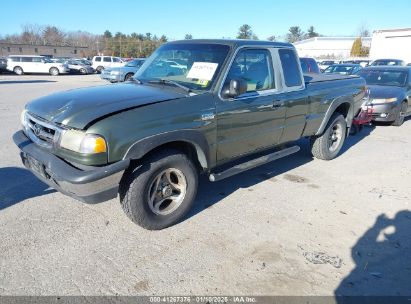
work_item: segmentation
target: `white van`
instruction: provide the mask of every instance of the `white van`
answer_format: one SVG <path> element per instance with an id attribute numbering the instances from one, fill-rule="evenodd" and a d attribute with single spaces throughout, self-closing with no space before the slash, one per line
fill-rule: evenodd
<path id="1" fill-rule="evenodd" d="M 60 75 L 58 74 L 68 73 L 69 71 L 68 65 L 56 62 L 53 62 L 46 57 L 42 56 L 30 55 L 12 55 L 8 57 L 7 64 L 7 70 L 11 71 L 18 75 L 22 75 L 25 73 L 46 73 L 55 76 Z"/>
<path id="2" fill-rule="evenodd" d="M 110 67 L 121 67 L 125 65 L 125 63 L 122 59 L 118 57 L 108 56 L 94 56 L 92 60 L 92 67 L 98 72 L 96 73 L 101 73 L 105 68 Z"/>

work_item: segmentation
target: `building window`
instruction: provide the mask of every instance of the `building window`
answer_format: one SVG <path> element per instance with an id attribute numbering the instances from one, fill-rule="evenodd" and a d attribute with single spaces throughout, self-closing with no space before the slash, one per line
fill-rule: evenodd
<path id="1" fill-rule="evenodd" d="M 7 46 L 7 51 L 10 52 L 11 51 L 9 46 L 8 48 Z"/>
<path id="2" fill-rule="evenodd" d="M 57 49 L 54 49 L 54 54 L 58 53 L 57 52 Z"/>
<path id="3" fill-rule="evenodd" d="M 34 49 L 35 53 L 38 53 L 38 48 L 36 48 Z"/>
<path id="4" fill-rule="evenodd" d="M 22 53 L 22 49 L 23 48 L 19 47 L 19 52 Z"/>
<path id="5" fill-rule="evenodd" d="M 77 50 L 75 48 L 74 53 L 75 54 L 77 54 Z"/>

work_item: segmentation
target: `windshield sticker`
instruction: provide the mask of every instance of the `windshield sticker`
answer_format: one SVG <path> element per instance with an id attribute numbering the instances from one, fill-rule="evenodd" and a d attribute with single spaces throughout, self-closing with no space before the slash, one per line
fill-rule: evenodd
<path id="1" fill-rule="evenodd" d="M 208 84 L 209 82 L 210 81 L 201 79 L 197 81 L 197 84 L 201 86 L 206 87 Z"/>
<path id="2" fill-rule="evenodd" d="M 187 76 L 187 78 L 204 80 L 207 81 L 211 81 L 218 66 L 218 64 L 216 63 L 204 62 L 194 62 Z"/>

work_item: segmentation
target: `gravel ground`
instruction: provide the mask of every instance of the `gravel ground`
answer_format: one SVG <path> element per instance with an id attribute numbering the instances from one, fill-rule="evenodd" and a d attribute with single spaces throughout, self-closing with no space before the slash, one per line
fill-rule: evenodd
<path id="1" fill-rule="evenodd" d="M 299 153 L 218 183 L 211 183 L 202 177 L 195 209 L 185 221 L 166 230 L 154 232 L 145 230 L 132 223 L 123 213 L 117 199 L 96 205 L 87 205 L 67 197 L 48 188 L 22 167 L 17 150 L 11 139 L 13 133 L 19 129 L 19 115 L 25 103 L 35 98 L 58 91 L 96 85 L 106 85 L 97 75 L 81 76 L 26 76 L 0 75 L 0 295 L 236 295 L 240 294 L 263 295 L 332 295 L 336 294 L 411 295 L 411 235 L 410 186 L 411 164 L 411 120 L 407 120 L 402 127 L 380 126 L 367 128 L 359 135 L 349 138 L 341 156 L 329 162 L 314 159 L 310 156 L 306 139 L 299 142 L 302 148 Z"/>

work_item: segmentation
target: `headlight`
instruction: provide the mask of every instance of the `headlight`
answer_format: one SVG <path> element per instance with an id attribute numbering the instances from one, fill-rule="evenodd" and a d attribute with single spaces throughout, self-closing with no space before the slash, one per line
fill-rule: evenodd
<path id="1" fill-rule="evenodd" d="M 20 121 L 23 128 L 27 127 L 26 126 L 26 115 L 27 111 L 28 110 L 24 109 L 21 114 L 20 117 Z"/>
<path id="2" fill-rule="evenodd" d="M 110 74 L 113 75 L 120 75 L 120 71 L 111 71 Z"/>
<path id="3" fill-rule="evenodd" d="M 60 143 L 60 147 L 66 149 L 80 153 L 90 154 L 107 152 L 107 145 L 105 140 L 102 136 L 94 134 L 87 134 L 81 131 L 73 130 L 63 131 Z"/>
<path id="4" fill-rule="evenodd" d="M 395 98 L 390 98 L 386 99 L 373 99 L 372 102 L 375 103 L 388 103 L 395 102 L 399 99 Z"/>

